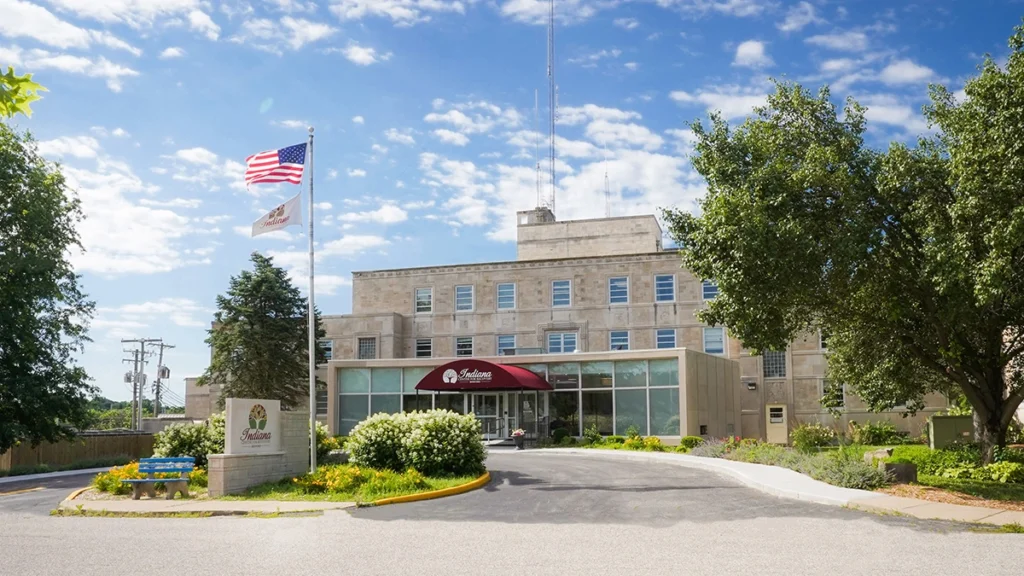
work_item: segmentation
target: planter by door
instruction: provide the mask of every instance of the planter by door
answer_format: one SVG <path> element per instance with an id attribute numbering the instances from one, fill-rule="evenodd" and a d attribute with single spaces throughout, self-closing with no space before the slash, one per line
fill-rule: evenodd
<path id="1" fill-rule="evenodd" d="M 524 444 L 525 436 L 523 435 L 519 435 L 517 436 L 513 436 L 514 443 L 517 450 L 521 450 L 524 448 Z"/>

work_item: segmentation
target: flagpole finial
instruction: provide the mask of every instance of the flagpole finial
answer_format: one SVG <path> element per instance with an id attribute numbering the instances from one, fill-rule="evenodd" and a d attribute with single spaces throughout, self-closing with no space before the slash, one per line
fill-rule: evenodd
<path id="1" fill-rule="evenodd" d="M 310 126 L 309 125 L 308 130 L 308 131 L 311 136 L 314 132 L 314 127 Z"/>

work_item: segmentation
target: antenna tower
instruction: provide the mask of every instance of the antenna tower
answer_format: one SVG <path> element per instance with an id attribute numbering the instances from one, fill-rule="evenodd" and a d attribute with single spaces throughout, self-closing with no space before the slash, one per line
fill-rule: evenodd
<path id="1" fill-rule="evenodd" d="M 605 207 L 605 218 L 611 218 L 611 195 L 608 172 L 608 161 L 607 148 L 605 148 L 605 164 L 604 185 Z"/>
<path id="2" fill-rule="evenodd" d="M 555 212 L 556 180 L 556 155 L 555 132 L 557 117 L 557 87 L 555 77 L 555 46 L 554 39 L 555 17 L 555 0 L 549 0 L 548 45 L 548 64 L 547 68 L 549 83 L 549 153 L 551 192 L 548 204 L 550 211 Z"/>
<path id="3" fill-rule="evenodd" d="M 534 136 L 535 142 L 535 158 L 536 180 L 536 207 L 541 208 L 542 204 L 541 165 L 539 155 L 539 144 L 541 138 L 539 124 L 539 91 L 535 88 L 535 132 Z"/>

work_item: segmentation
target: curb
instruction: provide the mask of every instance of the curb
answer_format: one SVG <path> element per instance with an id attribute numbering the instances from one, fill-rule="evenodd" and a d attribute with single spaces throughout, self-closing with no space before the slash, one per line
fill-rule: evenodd
<path id="1" fill-rule="evenodd" d="M 91 485 L 86 487 L 81 488 L 71 493 L 64 501 L 69 501 L 74 500 L 80 496 L 83 493 L 91 489 L 92 489 Z"/>
<path id="2" fill-rule="evenodd" d="M 378 506 L 427 500 L 465 493 L 481 487 L 489 483 L 491 478 L 489 472 L 486 472 L 476 479 L 468 483 L 462 485 L 428 492 L 382 499 L 371 502 L 360 506 Z"/>
<path id="3" fill-rule="evenodd" d="M 45 480 L 49 479 L 73 476 L 96 474 L 109 471 L 110 467 L 96 468 L 72 470 L 59 471 L 35 474 L 30 474 L 0 477 L 0 484 L 19 482 L 29 482 L 37 480 Z"/>
<path id="4" fill-rule="evenodd" d="M 270 512 L 227 510 L 205 511 L 155 511 L 145 512 L 123 511 L 93 510 L 80 510 L 65 506 L 63 502 L 61 506 L 51 512 L 51 516 L 78 517 L 136 518 L 199 518 L 222 517 L 240 517 L 263 518 L 322 516 L 325 510 L 301 510 L 281 512 Z"/>

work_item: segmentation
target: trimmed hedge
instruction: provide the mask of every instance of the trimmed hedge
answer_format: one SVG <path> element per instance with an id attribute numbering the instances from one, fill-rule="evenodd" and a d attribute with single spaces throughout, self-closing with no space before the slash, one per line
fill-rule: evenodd
<path id="1" fill-rule="evenodd" d="M 427 476 L 479 474 L 483 472 L 486 455 L 480 439 L 481 430 L 479 421 L 473 415 L 462 415 L 446 410 L 431 410 L 420 412 L 392 414 L 379 413 L 358 424 L 351 432 L 346 447 L 354 464 L 399 472 L 414 468 Z"/>

